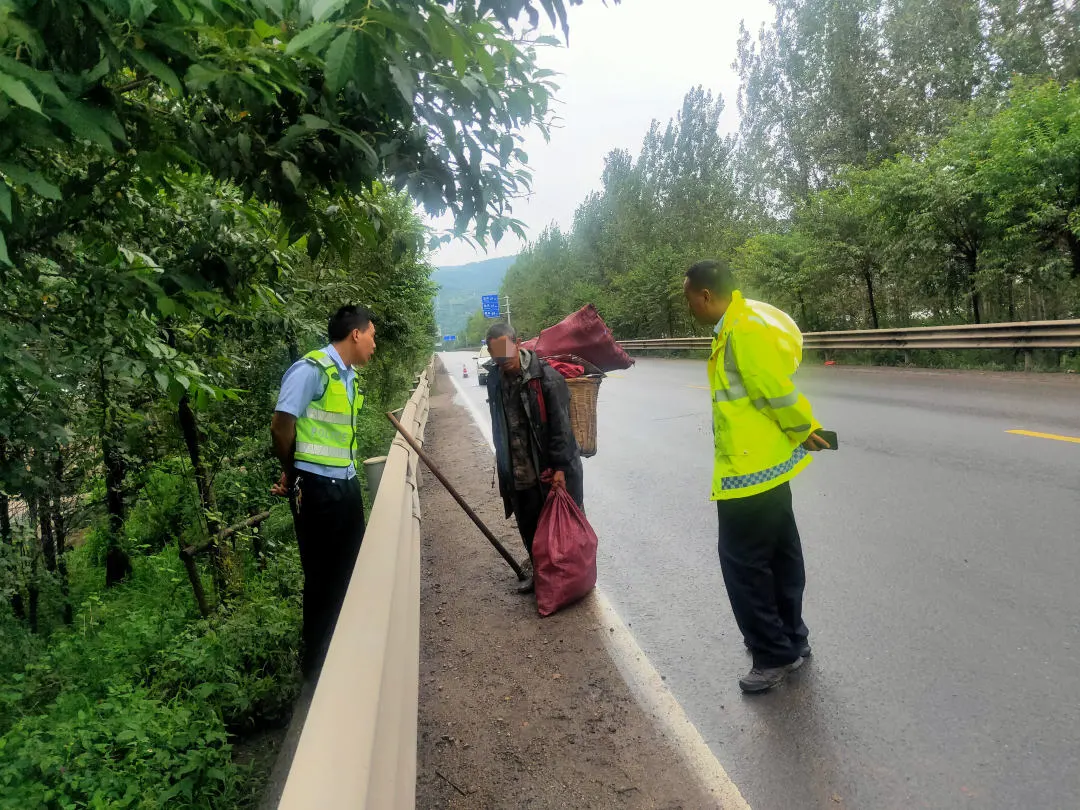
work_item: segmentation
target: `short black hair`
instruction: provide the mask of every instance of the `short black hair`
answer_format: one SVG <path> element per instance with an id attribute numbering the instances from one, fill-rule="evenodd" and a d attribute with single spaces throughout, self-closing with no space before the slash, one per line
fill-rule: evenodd
<path id="1" fill-rule="evenodd" d="M 689 281 L 692 289 L 697 290 L 707 289 L 715 293 L 723 295 L 729 295 L 737 288 L 732 270 L 726 261 L 722 259 L 715 260 L 705 260 L 697 262 L 688 269 L 685 276 Z"/>
<path id="2" fill-rule="evenodd" d="M 485 341 L 489 344 L 494 340 L 505 337 L 509 338 L 513 343 L 517 344 L 518 340 L 517 332 L 508 324 L 504 322 L 500 322 L 495 324 L 489 328 Z"/>
<path id="3" fill-rule="evenodd" d="M 356 305 L 344 305 L 330 317 L 328 324 L 328 335 L 330 342 L 334 343 L 345 339 L 355 330 L 366 331 L 374 319 L 372 312 L 367 307 Z"/>

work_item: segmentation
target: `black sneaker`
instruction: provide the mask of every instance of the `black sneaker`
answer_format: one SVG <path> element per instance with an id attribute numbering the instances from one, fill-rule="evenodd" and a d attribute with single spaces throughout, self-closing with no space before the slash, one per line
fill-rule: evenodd
<path id="1" fill-rule="evenodd" d="M 747 693 L 760 693 L 765 692 L 781 684 L 789 673 L 795 671 L 804 663 L 804 659 L 800 657 L 790 664 L 778 667 L 766 668 L 755 667 L 745 676 L 738 681 L 742 690 Z"/>

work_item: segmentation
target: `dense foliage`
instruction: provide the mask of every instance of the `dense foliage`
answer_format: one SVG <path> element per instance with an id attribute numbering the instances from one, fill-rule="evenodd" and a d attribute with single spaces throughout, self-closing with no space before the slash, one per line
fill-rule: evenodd
<path id="1" fill-rule="evenodd" d="M 668 127 L 652 126 L 637 157 L 620 150 L 609 154 L 600 190 L 581 203 L 569 231 L 552 226 L 536 240 L 509 271 L 503 291 L 515 301 L 515 325 L 532 334 L 586 302 L 594 301 L 617 334 L 626 338 L 689 334 L 693 329 L 681 300 L 680 275 L 693 259 L 717 254 L 733 261 L 747 290 L 788 309 L 806 330 L 817 330 L 1080 317 L 1080 5 L 1069 2 L 882 0 L 774 0 L 775 20 L 755 37 L 743 29 L 739 42 L 741 132 L 730 138 L 716 134 L 722 101 L 694 88 Z"/>
<path id="2" fill-rule="evenodd" d="M 565 26 L 564 0 L 47 0 L 0 0 L 0 600 L 0 805 L 15 807 L 236 807 L 254 800 L 257 784 L 234 755 L 244 736 L 283 719 L 295 691 L 299 575 L 287 512 L 279 504 L 267 526 L 214 542 L 221 530 L 268 509 L 276 465 L 269 455 L 268 423 L 281 373 L 305 351 L 323 344 L 326 316 L 344 302 L 364 303 L 376 312 L 378 352 L 362 378 L 367 396 L 358 452 L 375 456 L 389 439 L 382 412 L 399 405 L 430 352 L 434 330 L 428 244 L 416 210 L 452 214 L 457 231 L 495 240 L 521 226 L 510 216 L 509 201 L 530 183 L 520 145 L 523 127 L 547 127 L 551 75 L 537 67 L 532 24 L 542 11 Z M 197 560 L 212 612 L 201 619 L 177 549 L 208 548 Z"/>

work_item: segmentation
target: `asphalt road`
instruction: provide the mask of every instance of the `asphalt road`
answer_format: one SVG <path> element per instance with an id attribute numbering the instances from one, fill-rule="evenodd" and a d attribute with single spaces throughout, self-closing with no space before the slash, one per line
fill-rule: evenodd
<path id="1" fill-rule="evenodd" d="M 727 603 L 716 554 L 716 514 L 708 500 L 711 465 L 709 403 L 703 362 L 641 359 L 635 368 L 612 376 L 601 385 L 598 456 L 586 461 L 586 507 L 600 537 L 600 585 L 754 810 L 964 808 L 1071 810 L 1080 807 L 1080 443 L 1008 433 L 1011 429 L 1080 438 L 1080 379 L 1073 377 L 805 367 L 799 381 L 824 425 L 839 432 L 840 452 L 823 454 L 793 485 L 809 575 L 805 611 L 815 657 L 780 690 L 758 697 L 741 696 L 736 679 L 750 667 Z M 444 355 L 456 376 L 469 355 Z M 478 405 L 485 399 L 479 387 L 467 389 Z M 474 363 L 467 382 L 476 385 Z"/>

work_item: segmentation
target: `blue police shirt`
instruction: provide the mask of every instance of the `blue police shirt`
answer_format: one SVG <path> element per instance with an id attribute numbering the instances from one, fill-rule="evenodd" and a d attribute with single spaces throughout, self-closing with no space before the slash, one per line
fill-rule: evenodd
<path id="1" fill-rule="evenodd" d="M 304 414 L 309 405 L 323 394 L 325 377 L 323 370 L 314 364 L 302 359 L 291 366 L 283 377 L 276 409 L 298 418 Z M 354 464 L 350 463 L 349 467 L 336 467 L 305 461 L 295 461 L 296 470 L 310 472 L 325 477 L 339 479 L 352 479 L 356 474 Z M 354 387 L 353 380 L 357 373 L 352 367 L 345 364 L 331 343 L 322 349 L 334 362 L 338 368 L 347 391 L 350 404 L 354 398 Z"/>

